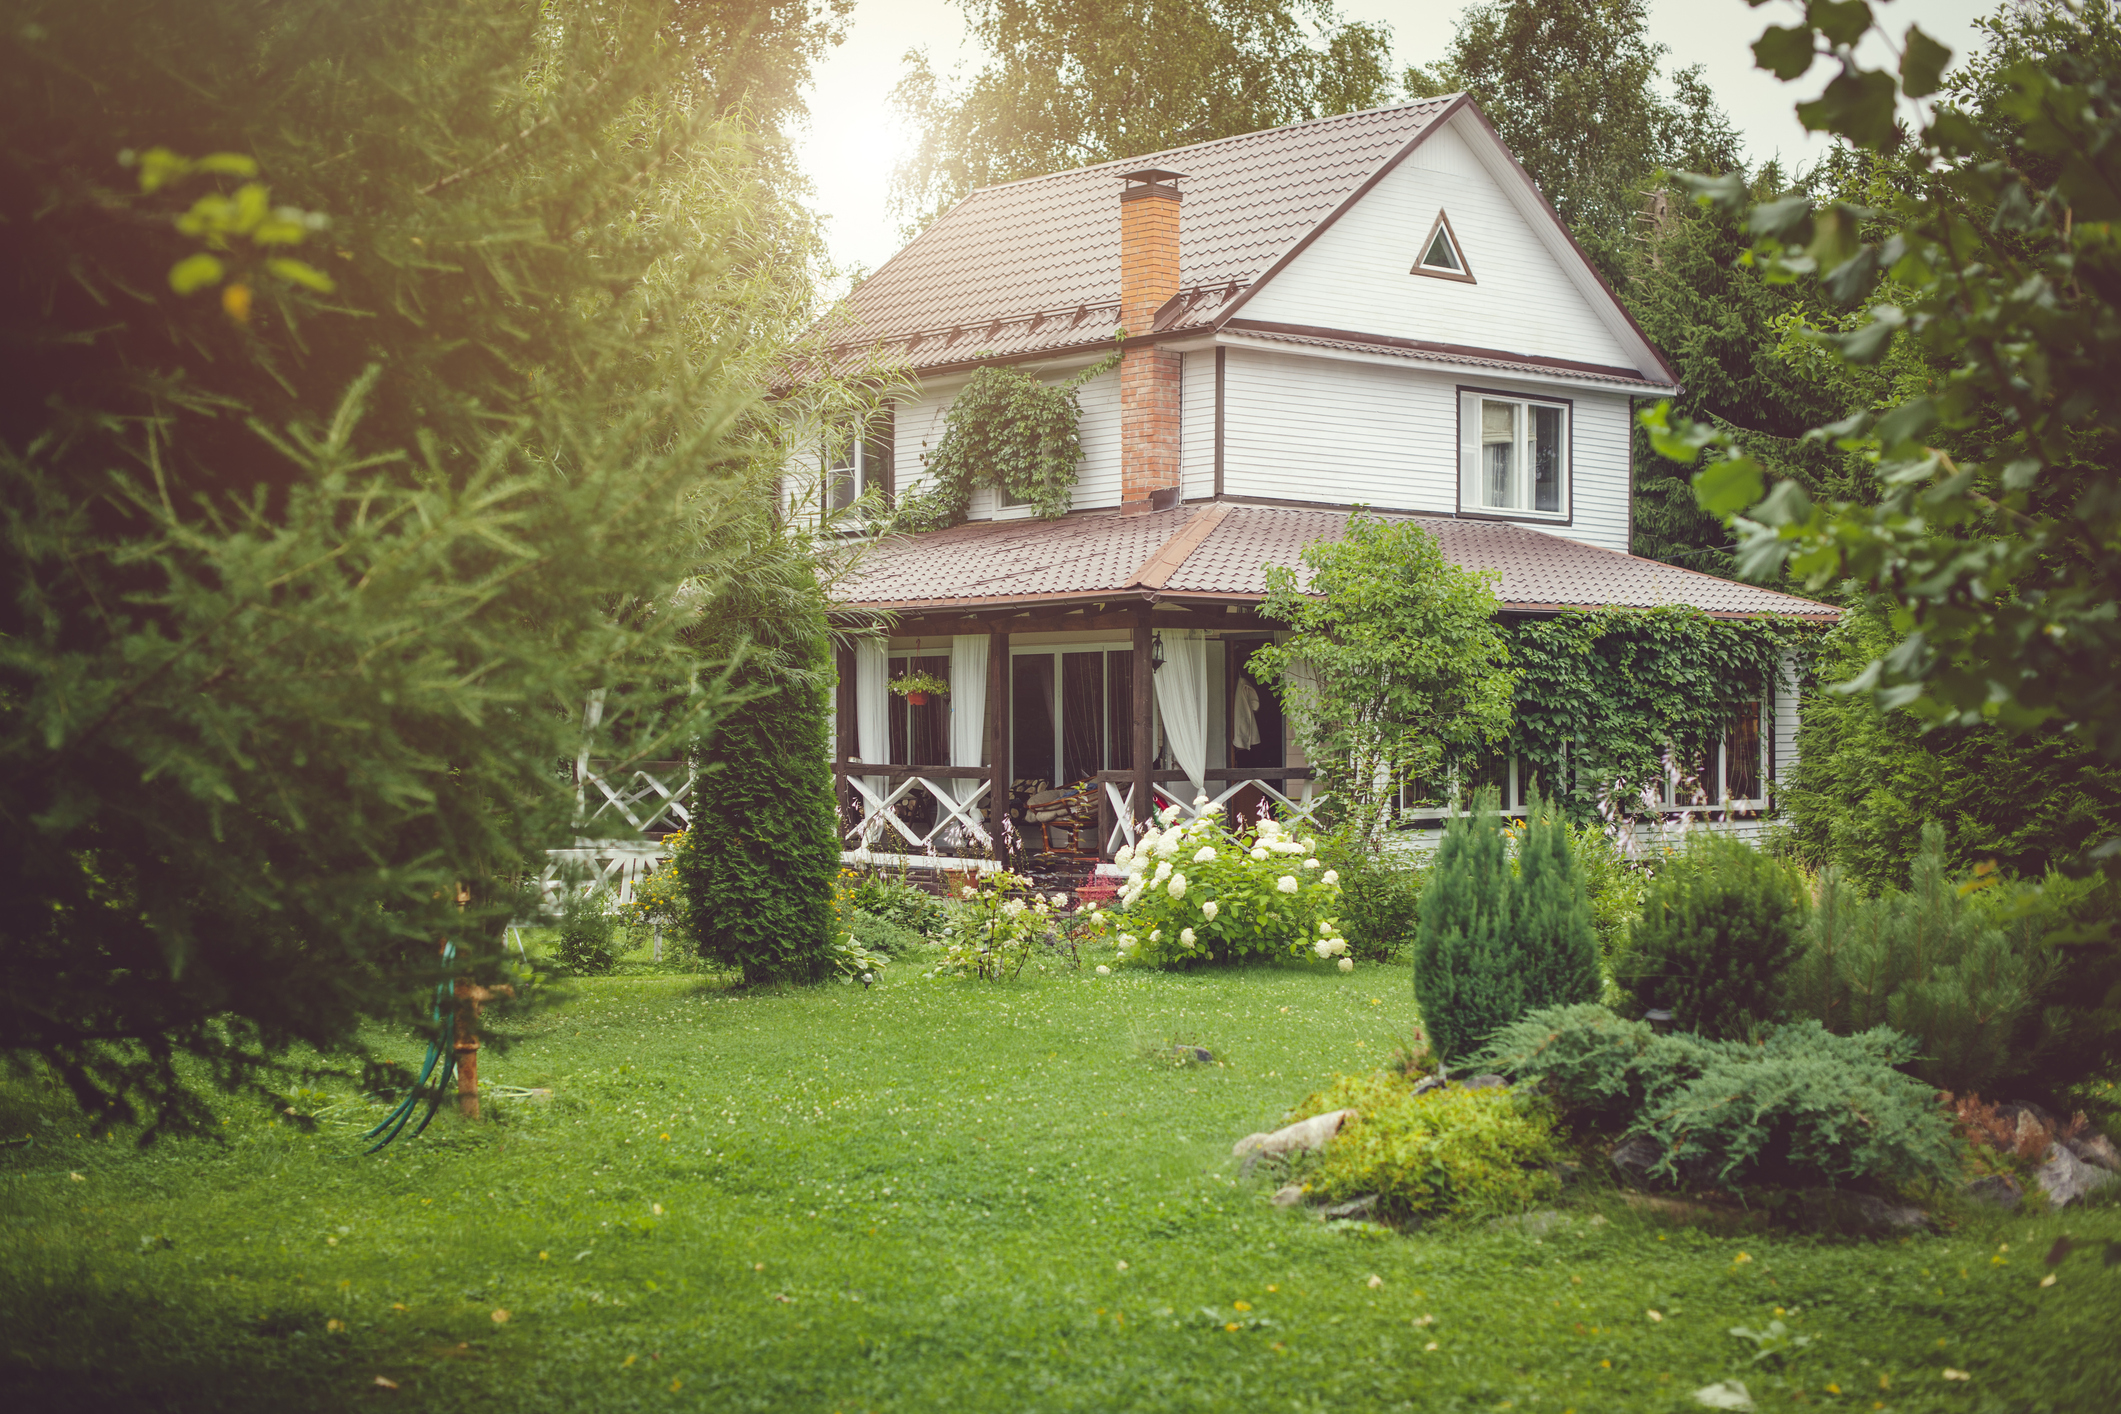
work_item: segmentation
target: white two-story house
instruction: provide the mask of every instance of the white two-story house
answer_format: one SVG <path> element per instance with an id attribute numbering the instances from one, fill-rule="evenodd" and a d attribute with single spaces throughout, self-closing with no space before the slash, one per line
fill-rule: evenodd
<path id="1" fill-rule="evenodd" d="M 1278 628 L 1257 614 L 1267 564 L 1295 565 L 1306 543 L 1340 534 L 1352 506 L 1417 518 L 1460 565 L 1496 571 L 1505 614 L 1685 604 L 1716 614 L 1834 617 L 1828 606 L 1631 556 L 1630 426 L 1636 403 L 1676 392 L 1676 380 L 1473 103 L 1463 95 L 1313 121 L 984 189 L 965 198 L 854 292 L 847 341 L 902 363 L 917 385 L 808 482 L 827 503 L 918 488 L 955 396 L 979 367 L 1000 361 L 1058 381 L 1124 348 L 1120 363 L 1080 389 L 1082 458 L 1068 515 L 1050 521 L 979 491 L 968 524 L 879 544 L 842 594 L 849 608 L 892 610 L 893 637 L 843 655 L 836 738 L 846 844 L 859 854 L 979 851 L 1011 794 L 1033 845 L 1056 842 L 1027 796 L 1083 786 L 1060 839 L 1108 856 L 1151 806 L 1208 796 L 1234 806 L 1308 802 L 1310 772 L 1269 688 L 1246 673 L 1249 654 Z M 1786 683 L 1736 715 L 1712 763 L 1667 793 L 1672 811 L 1758 812 L 1794 755 L 1795 696 Z M 948 681 L 948 695 L 897 695 L 887 680 L 916 669 Z M 1497 761 L 1492 776 L 1514 805 L 1523 786 L 1515 762 Z"/>

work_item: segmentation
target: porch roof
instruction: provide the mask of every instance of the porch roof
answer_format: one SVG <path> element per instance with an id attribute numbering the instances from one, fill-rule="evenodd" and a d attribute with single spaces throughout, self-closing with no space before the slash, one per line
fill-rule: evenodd
<path id="1" fill-rule="evenodd" d="M 1132 598 L 1250 604 L 1265 597 L 1267 565 L 1292 565 L 1302 578 L 1301 551 L 1308 543 L 1340 537 L 1349 511 L 1221 501 L 1132 516 L 1109 512 L 1075 513 L 1056 521 L 1018 520 L 983 521 L 885 542 L 873 548 L 841 588 L 839 603 L 848 608 L 903 610 L 978 609 Z M 1381 512 L 1384 518 L 1413 520 L 1437 536 L 1445 555 L 1464 568 L 1497 572 L 1496 590 L 1506 611 L 1525 612 L 1688 605 L 1718 616 L 1784 615 L 1828 622 L 1840 617 L 1833 606 L 1576 541 L 1525 524 Z"/>

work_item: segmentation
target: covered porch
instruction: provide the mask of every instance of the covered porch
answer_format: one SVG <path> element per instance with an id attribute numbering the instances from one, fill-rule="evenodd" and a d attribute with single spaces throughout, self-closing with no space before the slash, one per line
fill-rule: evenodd
<path id="1" fill-rule="evenodd" d="M 1275 632 L 1247 600 L 1171 600 L 1140 587 L 1128 594 L 954 611 L 902 612 L 889 638 L 841 651 L 834 772 L 847 862 L 959 869 L 993 868 L 1030 852 L 1104 861 L 1135 839 L 1150 813 L 1174 804 L 1190 816 L 1202 797 L 1235 815 L 1274 811 L 1309 819 L 1320 805 L 1311 770 L 1287 729 L 1275 692 L 1246 671 L 1250 653 Z M 948 694 L 894 691 L 911 673 L 947 682 Z"/>
<path id="2" fill-rule="evenodd" d="M 1260 615 L 1268 565 L 1299 567 L 1305 546 L 1343 534 L 1347 509 L 1211 501 L 1136 514 L 1076 513 L 1058 520 L 996 519 L 899 539 L 874 548 L 843 592 L 846 610 L 890 616 L 890 635 L 841 654 L 834 763 L 847 861 L 990 869 L 1032 847 L 1107 860 L 1166 804 L 1192 814 L 1200 797 L 1247 818 L 1264 809 L 1311 819 L 1324 800 L 1282 713 L 1278 692 L 1246 671 L 1250 654 L 1281 627 Z M 1777 615 L 1831 622 L 1831 607 L 1591 545 L 1523 525 L 1464 517 L 1407 515 L 1436 536 L 1445 555 L 1466 568 L 1492 572 L 1502 614 L 1541 617 L 1576 610 L 1687 605 L 1719 618 Z M 1644 803 L 1659 815 L 1756 824 L 1778 776 L 1795 758 L 1796 696 L 1767 685 L 1699 759 L 1673 759 L 1663 796 Z M 1519 761 L 1502 754 L 1475 773 L 1515 810 L 1532 783 Z M 941 681 L 949 691 L 920 699 L 891 688 L 912 673 Z M 1423 805 L 1400 818 L 1432 829 L 1447 811 Z"/>

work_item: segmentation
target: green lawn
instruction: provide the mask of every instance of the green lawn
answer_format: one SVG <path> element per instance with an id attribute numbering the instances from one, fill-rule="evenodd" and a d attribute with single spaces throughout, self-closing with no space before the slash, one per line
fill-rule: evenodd
<path id="1" fill-rule="evenodd" d="M 2121 1208 L 1973 1221 L 1945 1237 L 1860 1245 L 1662 1226 L 1605 1193 L 1582 1200 L 1544 1240 L 1478 1223 L 1395 1236 L 1272 1208 L 1260 1183 L 1238 1182 L 1228 1148 L 1334 1074 L 1379 1062 L 1409 1009 L 1405 971 L 1052 975 L 998 987 L 915 979 L 899 964 L 887 985 L 747 995 L 675 975 L 592 981 L 485 1066 L 490 1083 L 554 1088 L 553 1100 L 490 1104 L 490 1123 L 445 1122 L 373 1159 L 359 1156 L 360 1102 L 328 1112 L 315 1135 L 260 1115 L 232 1119 L 228 1145 L 92 1143 L 18 1085 L 0 1110 L 5 1175 L 0 1392 L 7 1408 L 681 1410 L 1682 1410 L 1710 1380 L 1744 1378 L 1763 1407 L 2095 1411 L 2121 1407 L 2121 1270 L 2080 1249 L 2044 1289 L 2042 1256 L 2057 1235 L 2121 1239 Z M 1780 1309 L 1793 1332 L 1815 1338 L 1778 1370 L 1727 1328 L 1766 1325 Z M 1227 1054 L 1226 1066 L 1174 1069 L 1140 1059 L 1141 1042 L 1175 1035 Z"/>

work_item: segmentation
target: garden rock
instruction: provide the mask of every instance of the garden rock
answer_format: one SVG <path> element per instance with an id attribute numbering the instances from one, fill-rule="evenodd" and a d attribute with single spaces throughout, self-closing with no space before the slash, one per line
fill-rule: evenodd
<path id="1" fill-rule="evenodd" d="M 1994 1174 L 1968 1182 L 1966 1189 L 1967 1195 L 1976 1202 L 2008 1211 L 2016 1209 L 2023 1197 L 2023 1188 L 2014 1177 L 2008 1174 Z"/>
<path id="2" fill-rule="evenodd" d="M 1215 1058 L 1211 1050 L 1205 1047 L 1189 1045 L 1173 1045 L 1172 1050 L 1173 1054 L 1183 1064 L 1209 1064 L 1214 1062 Z"/>
<path id="3" fill-rule="evenodd" d="M 1487 1074 L 1474 1077 L 1462 1083 L 1464 1089 L 1471 1090 L 1506 1087 L 1508 1083 L 1503 1076 L 1495 1074 Z"/>
<path id="4" fill-rule="evenodd" d="M 1289 1184 L 1277 1190 L 1270 1199 L 1275 1207 L 1291 1207 L 1301 1202 L 1304 1196 L 1304 1190 L 1301 1185 Z"/>
<path id="5" fill-rule="evenodd" d="M 1797 1193 L 1800 1224 L 1808 1230 L 1880 1235 L 1923 1230 L 1929 1226 L 1929 1215 L 1919 1207 L 1892 1203 L 1874 1195 L 1827 1189 L 1808 1189 Z"/>
<path id="6" fill-rule="evenodd" d="M 2063 1143 L 2075 1157 L 2084 1163 L 2116 1173 L 2121 1173 L 2121 1153 L 2110 1138 L 2103 1134 L 2096 1134 L 2089 1137 L 2067 1138 Z"/>
<path id="7" fill-rule="evenodd" d="M 1610 1152 L 1609 1159 L 1624 1181 L 1635 1187 L 1649 1187 L 1652 1169 L 1662 1160 L 1663 1152 L 1657 1141 L 1646 1135 L 1634 1135 L 1625 1139 Z"/>
<path id="8" fill-rule="evenodd" d="M 1448 1085 L 1447 1071 L 1439 1070 L 1436 1074 L 1425 1076 L 1413 1086 L 1411 1093 L 1416 1097 Z"/>
<path id="9" fill-rule="evenodd" d="M 2036 1170 L 2036 1179 L 2051 1205 L 2060 1208 L 2078 1200 L 2087 1194 L 2116 1181 L 2121 1175 L 2085 1162 L 2064 1145 L 2055 1144 Z"/>
<path id="10" fill-rule="evenodd" d="M 1319 1149 L 1332 1139 L 1343 1122 L 1357 1112 L 1352 1109 L 1342 1109 L 1325 1113 L 1290 1125 L 1271 1133 L 1256 1133 L 1239 1140 L 1233 1147 L 1233 1157 L 1278 1155 Z"/>
<path id="11" fill-rule="evenodd" d="M 1322 1208 L 1320 1215 L 1324 1220 L 1345 1219 L 1368 1219 L 1374 1216 L 1380 1195 L 1368 1194 Z"/>

